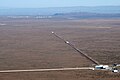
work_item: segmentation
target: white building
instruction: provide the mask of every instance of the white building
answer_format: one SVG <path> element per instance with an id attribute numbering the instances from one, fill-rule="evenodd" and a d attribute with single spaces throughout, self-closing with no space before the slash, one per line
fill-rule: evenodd
<path id="1" fill-rule="evenodd" d="M 96 64 L 95 69 L 100 70 L 110 70 L 112 68 L 107 65 L 97 65 Z"/>

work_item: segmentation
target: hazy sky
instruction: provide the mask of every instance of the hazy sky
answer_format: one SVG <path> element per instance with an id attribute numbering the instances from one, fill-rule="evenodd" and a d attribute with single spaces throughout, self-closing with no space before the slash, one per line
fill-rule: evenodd
<path id="1" fill-rule="evenodd" d="M 58 7 L 73 6 L 103 6 L 112 5 L 117 6 L 115 5 L 120 5 L 120 0 L 0 0 L 0 8 L 10 8 L 8 7 L 17 8 L 33 8 L 48 7 Z"/>

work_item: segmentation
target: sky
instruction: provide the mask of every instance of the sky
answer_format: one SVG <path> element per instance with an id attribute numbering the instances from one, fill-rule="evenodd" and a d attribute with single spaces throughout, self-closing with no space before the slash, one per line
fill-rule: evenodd
<path id="1" fill-rule="evenodd" d="M 39 8 L 43 7 L 41 8 L 46 7 L 61 7 L 76 6 L 120 6 L 120 0 L 0 0 L 0 8 Z"/>

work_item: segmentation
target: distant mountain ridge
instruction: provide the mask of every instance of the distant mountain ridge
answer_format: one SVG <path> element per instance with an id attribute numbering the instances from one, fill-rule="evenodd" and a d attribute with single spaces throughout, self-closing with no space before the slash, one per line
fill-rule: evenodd
<path id="1" fill-rule="evenodd" d="M 73 19 L 77 19 L 90 18 L 120 18 L 120 13 L 98 13 L 84 12 L 72 12 L 70 13 L 58 13 L 54 14 L 54 17 L 58 18 L 62 18 Z"/>
<path id="2" fill-rule="evenodd" d="M 91 7 L 87 6 L 89 7 L 83 6 L 77 6 L 75 7 L 58 7 L 44 8 L 0 8 L 0 15 L 53 15 L 57 13 L 69 13 L 76 12 L 74 13 L 84 12 L 93 13 L 108 14 L 116 14 L 120 13 L 120 6 L 93 6 Z"/>

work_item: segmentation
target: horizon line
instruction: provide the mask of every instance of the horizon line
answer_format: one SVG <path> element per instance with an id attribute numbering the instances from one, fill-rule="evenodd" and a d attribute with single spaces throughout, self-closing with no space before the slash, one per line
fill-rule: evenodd
<path id="1" fill-rule="evenodd" d="M 96 5 L 98 6 L 93 5 L 89 6 L 91 5 L 87 6 L 86 5 L 84 6 L 61 6 L 51 7 L 53 6 L 49 7 L 0 7 L 0 9 L 3 8 L 8 8 L 6 9 L 11 8 L 61 8 L 74 7 L 115 7 L 120 6 L 120 5 Z"/>

